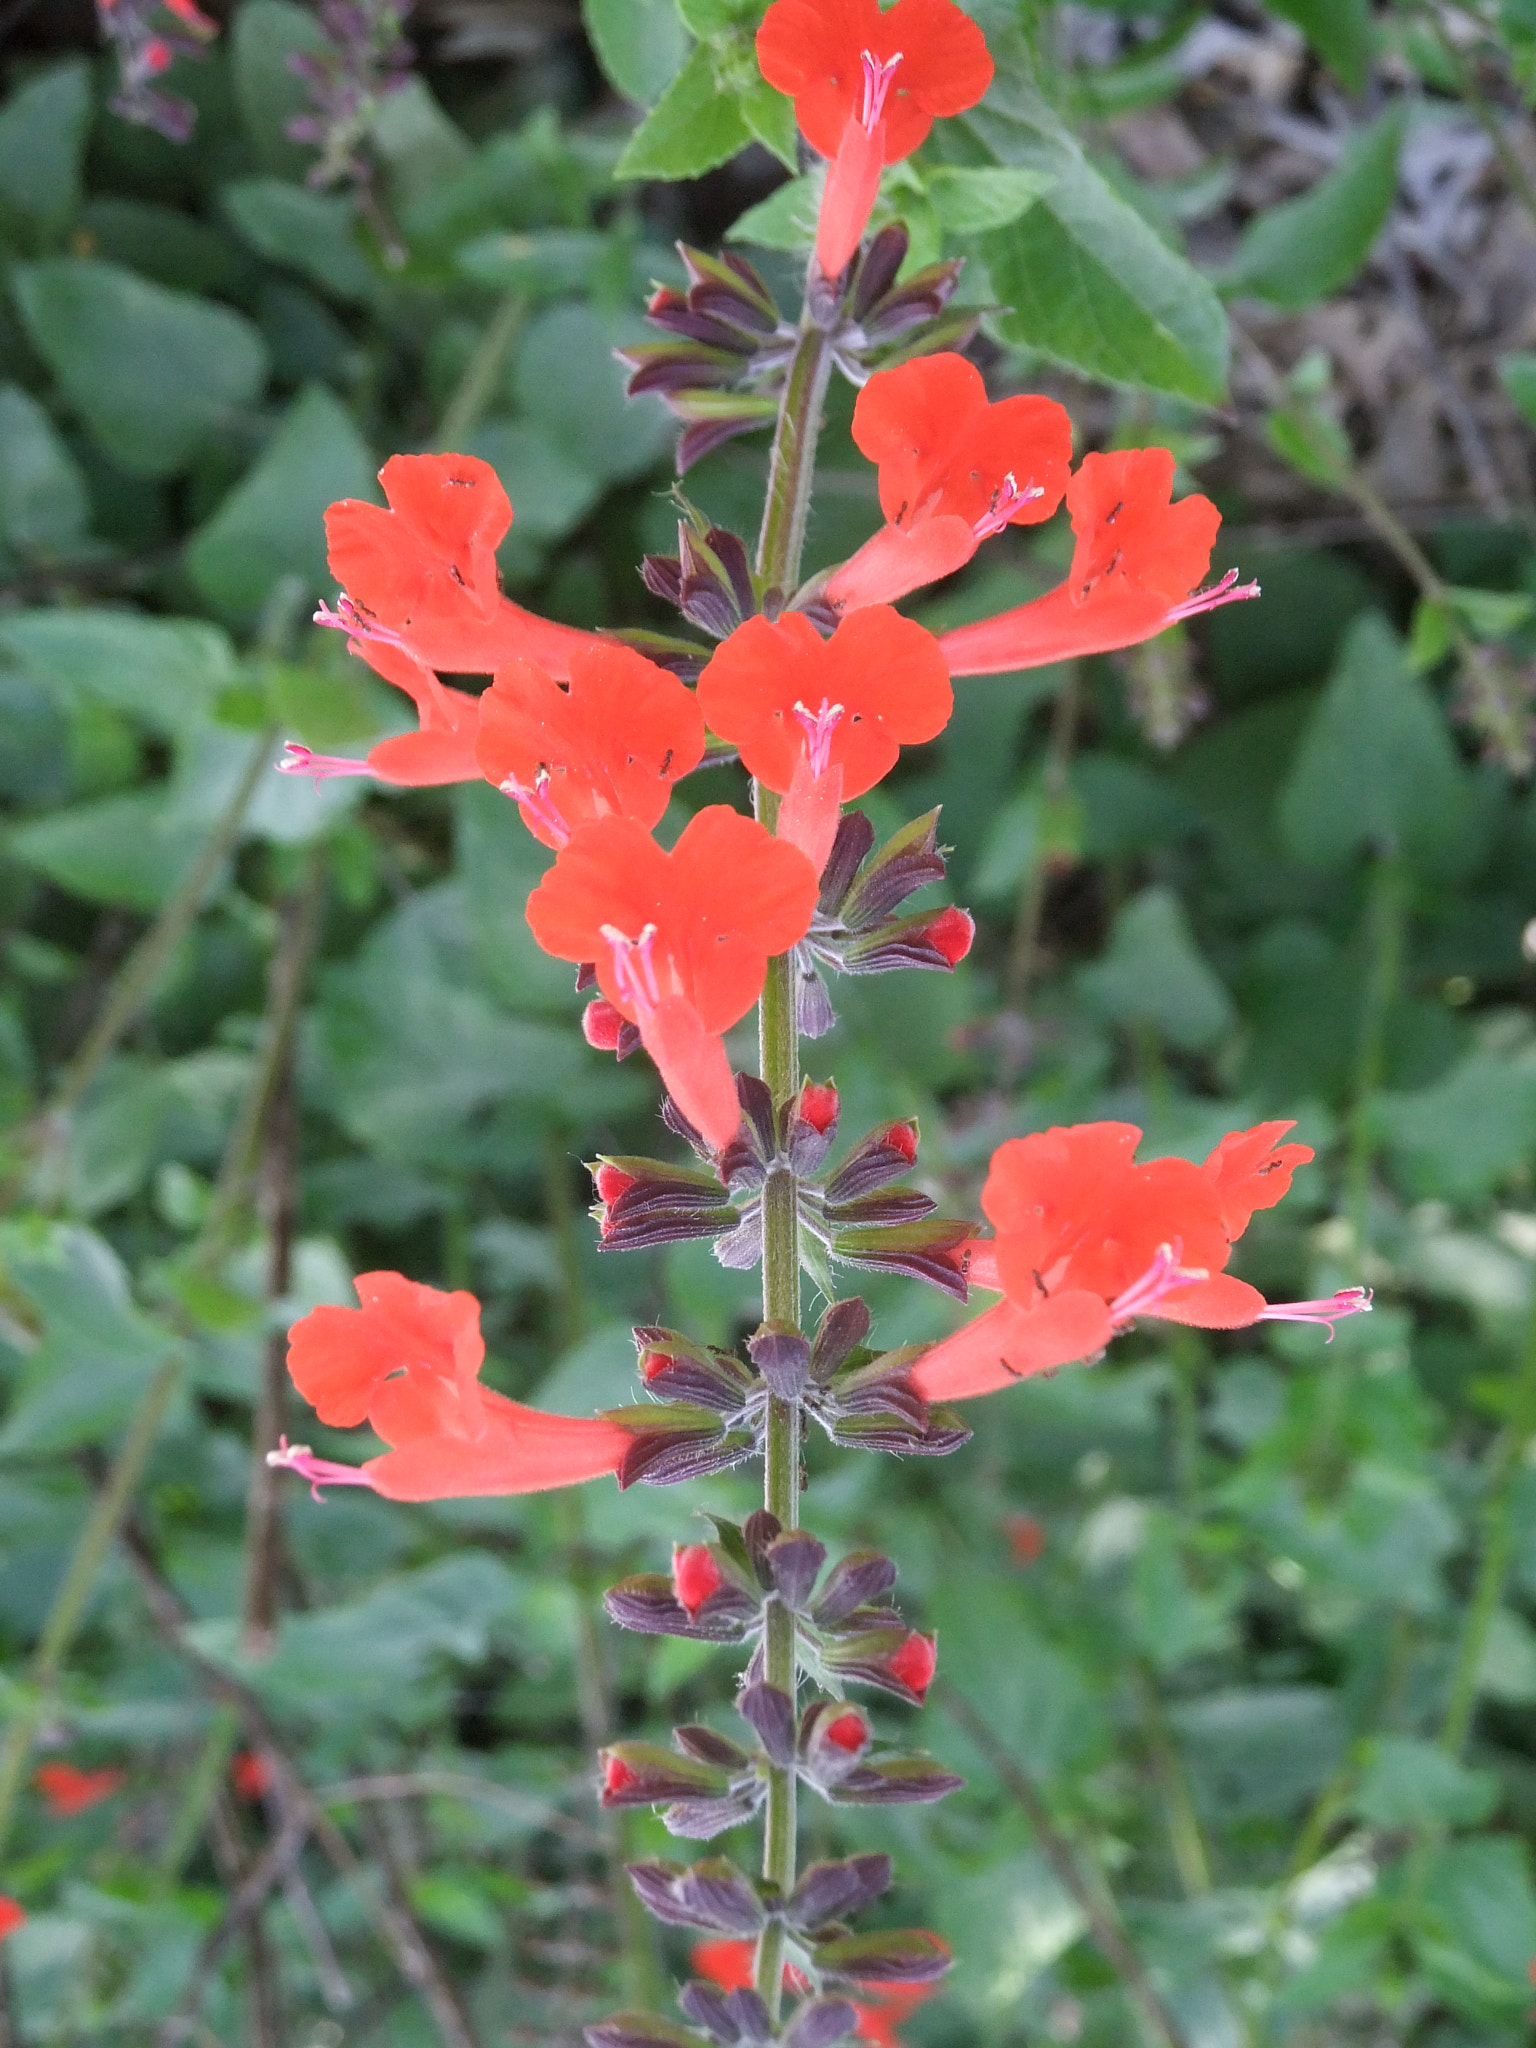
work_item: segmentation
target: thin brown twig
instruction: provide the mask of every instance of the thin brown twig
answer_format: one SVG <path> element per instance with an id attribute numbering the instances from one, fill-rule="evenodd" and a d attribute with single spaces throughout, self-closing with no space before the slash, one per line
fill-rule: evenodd
<path id="1" fill-rule="evenodd" d="M 1081 1912 L 1097 1948 L 1122 1985 L 1159 2048 L 1190 2048 L 1188 2038 L 1166 2003 L 1125 1930 L 1110 1895 L 1086 1873 L 1077 1850 L 1055 1822 L 1029 1773 L 998 1739 L 981 1715 L 954 1687 L 942 1681 L 934 1689 L 936 1697 L 981 1752 L 1003 1786 L 1024 1812 L 1053 1874 Z"/>

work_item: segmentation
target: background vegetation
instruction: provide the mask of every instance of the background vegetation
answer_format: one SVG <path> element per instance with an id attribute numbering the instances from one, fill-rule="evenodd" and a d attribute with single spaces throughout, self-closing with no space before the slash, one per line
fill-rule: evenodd
<path id="1" fill-rule="evenodd" d="M 671 239 L 739 235 L 791 298 L 805 211 L 785 108 L 750 81 L 751 0 L 425 0 L 408 24 L 418 64 L 325 160 L 286 133 L 310 102 L 287 57 L 320 47 L 317 15 L 286 0 L 226 6 L 219 40 L 164 81 L 199 117 L 185 145 L 120 118 L 88 8 L 0 7 L 0 797 L 0 1078 L 9 1216 L 0 1228 L 0 1630 L 6 1649 L 0 1884 L 31 1916 L 5 1944 L 0 2039 L 16 2042 L 569 2043 L 622 1992 L 681 1972 L 685 1955 L 624 1910 L 617 1855 L 663 1845 L 649 1820 L 609 1829 L 593 1804 L 593 1742 L 720 1706 L 719 1652 L 611 1631 L 594 1590 L 620 1571 L 663 1567 L 681 1501 L 643 1491 L 405 1508 L 273 1483 L 254 1456 L 279 1430 L 350 1455 L 283 1398 L 281 1329 L 379 1264 L 484 1296 L 496 1385 L 571 1413 L 629 1398 L 632 1321 L 665 1320 L 726 1342 L 755 1319 L 753 1284 L 697 1248 L 600 1258 L 581 1159 L 655 1143 L 653 1077 L 587 1050 L 568 971 L 535 951 L 521 909 L 544 856 L 489 786 L 407 794 L 273 777 L 279 737 L 360 753 L 400 709 L 307 615 L 328 584 L 320 515 L 396 449 L 454 445 L 494 460 L 517 507 L 502 566 L 519 600 L 580 624 L 666 625 L 634 566 L 672 541 L 671 424 L 654 398 L 627 405 L 611 349 L 636 337 L 650 280 L 681 281 Z M 965 1214 L 996 1142 L 1048 1122 L 1122 1116 L 1197 1157 L 1228 1127 L 1293 1115 L 1320 1159 L 1243 1241 L 1241 1271 L 1281 1296 L 1369 1281 L 1377 1311 L 1338 1330 L 1139 1334 L 1101 1365 L 980 1404 L 973 1445 L 941 1465 L 812 1457 L 817 1529 L 897 1553 L 912 1622 L 940 1629 L 942 1682 L 924 1736 L 971 1784 L 943 1809 L 811 1823 L 813 1848 L 899 1848 L 897 1915 L 957 1941 L 953 1979 L 903 2030 L 911 2044 L 1492 2044 L 1526 2039 L 1536 1941 L 1536 1150 L 1533 441 L 1536 395 L 1536 13 L 1530 3 L 971 0 L 1000 57 L 995 95 L 892 178 L 920 260 L 961 253 L 991 384 L 1062 395 L 1086 447 L 1163 440 L 1227 516 L 1215 565 L 1260 577 L 1265 595 L 1123 658 L 961 684 L 954 724 L 877 798 L 890 826 L 936 802 L 980 938 L 961 972 L 852 985 L 815 1071 L 836 1075 L 848 1125 L 920 1114 L 928 1178 Z M 1069 553 L 1063 521 L 998 543 L 924 614 L 951 623 L 1055 582 Z M 836 561 L 878 523 L 872 473 L 847 442 L 848 391 L 835 392 L 810 562 Z M 691 471 L 687 493 L 726 526 L 753 519 L 764 446 L 745 438 Z M 954 1312 L 912 1284 L 869 1282 L 886 1342 L 939 1333 Z M 123 1774 L 95 1804 L 60 1814 L 33 1781 L 41 1761 Z M 745 1480 L 692 1488 L 697 1504 L 750 1507 Z"/>

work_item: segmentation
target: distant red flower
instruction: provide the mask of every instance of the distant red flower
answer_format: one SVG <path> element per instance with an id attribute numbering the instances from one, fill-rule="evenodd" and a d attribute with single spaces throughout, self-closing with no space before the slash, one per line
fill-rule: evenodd
<path id="1" fill-rule="evenodd" d="M 698 703 L 711 729 L 738 747 L 744 767 L 766 786 L 788 798 L 780 816 L 779 834 L 802 848 L 820 873 L 835 835 L 840 804 L 865 793 L 894 768 L 902 745 L 926 743 L 942 731 L 952 712 L 953 697 L 945 662 L 934 637 L 887 606 L 869 606 L 840 623 L 830 640 L 824 640 L 803 614 L 789 611 L 774 622 L 760 616 L 748 619 L 717 649 L 698 681 Z"/>
<path id="2" fill-rule="evenodd" d="M 90 1771 L 62 1762 L 40 1764 L 34 1773 L 33 1782 L 55 1818 L 67 1818 L 86 1811 L 117 1793 L 126 1782 L 126 1774 L 121 1770 L 106 1768 Z"/>
<path id="3" fill-rule="evenodd" d="M 532 1492 L 576 1483 L 616 1470 L 632 1440 L 627 1432 L 604 1421 L 547 1414 L 510 1400 L 478 1382 L 484 1354 L 479 1302 L 468 1292 L 445 1293 L 388 1271 L 358 1275 L 359 1309 L 319 1306 L 291 1328 L 288 1364 L 293 1383 L 329 1427 L 350 1427 L 366 1422 L 392 1449 L 358 1468 L 316 1458 L 302 1447 L 283 1447 L 269 1462 L 298 1472 L 313 1484 L 366 1485 L 388 1498 L 405 1501 Z"/>
<path id="4" fill-rule="evenodd" d="M 559 849 L 580 824 L 609 814 L 631 818 L 648 830 L 661 820 L 675 782 L 698 766 L 705 746 L 705 722 L 692 693 L 671 674 L 624 645 L 599 642 L 572 652 L 568 690 L 533 660 L 518 660 L 501 667 L 479 703 L 479 734 L 474 753 L 482 775 L 518 802 L 526 826 L 545 845 Z"/>
<path id="5" fill-rule="evenodd" d="M 218 23 L 200 10 L 193 0 L 161 0 L 168 11 L 195 33 L 209 37 L 218 34 Z"/>
<path id="6" fill-rule="evenodd" d="M 240 1751 L 232 1759 L 231 1778 L 236 1791 L 241 1798 L 253 1801 L 263 1798 L 271 1787 L 272 1775 L 270 1765 L 260 1753 L 252 1751 Z"/>
<path id="7" fill-rule="evenodd" d="M 317 753 L 297 742 L 289 741 L 278 771 L 320 780 L 344 776 L 367 776 L 392 785 L 415 787 L 436 786 L 480 779 L 475 749 L 479 731 L 480 698 L 442 683 L 434 672 L 402 645 L 354 636 L 348 647 L 386 680 L 407 693 L 416 705 L 420 723 L 418 732 L 393 735 L 376 744 L 363 760 Z"/>
<path id="8" fill-rule="evenodd" d="M 491 465 L 463 455 L 396 455 L 379 472 L 389 510 L 356 499 L 334 502 L 325 515 L 330 567 L 347 596 L 336 612 L 323 607 L 317 618 L 362 639 L 401 646 L 429 669 L 458 673 L 487 673 L 517 656 L 534 659 L 556 676 L 564 676 L 572 650 L 592 644 L 596 636 L 535 617 L 502 596 L 494 551 L 512 523 L 512 507 Z"/>
<path id="9" fill-rule="evenodd" d="M 1171 1157 L 1138 1164 L 1132 1156 L 1143 1133 L 1130 1124 L 1103 1122 L 1049 1130 L 1004 1143 L 994 1154 L 981 1202 L 997 1236 L 972 1244 L 968 1277 L 975 1286 L 1002 1292 L 1006 1298 L 924 1354 L 911 1373 L 913 1384 L 930 1400 L 951 1400 L 983 1393 L 1101 1351 L 1115 1335 L 1142 1316 L 1212 1328 L 1235 1328 L 1270 1319 L 1331 1322 L 1371 1306 L 1366 1290 L 1349 1289 L 1327 1301 L 1270 1305 L 1258 1290 L 1222 1270 L 1255 1209 L 1273 1206 L 1287 1192 L 1294 1169 L 1314 1156 L 1307 1145 L 1277 1143 L 1293 1125 L 1279 1121 L 1227 1136 L 1202 1165 Z"/>
<path id="10" fill-rule="evenodd" d="M 836 278 L 857 248 L 877 195 L 882 167 L 908 156 L 926 139 L 934 118 L 956 114 L 979 102 L 992 81 L 993 67 L 981 30 L 950 0 L 900 0 L 883 12 L 877 0 L 773 0 L 756 35 L 759 64 L 769 84 L 794 98 L 799 127 L 814 148 L 831 161 L 818 224 L 817 257 L 824 274 Z"/>
<path id="11" fill-rule="evenodd" d="M 1032 603 L 939 636 L 953 675 L 1003 672 L 1131 646 L 1190 616 L 1258 593 L 1257 584 L 1236 587 L 1236 570 L 1207 592 L 1195 590 L 1207 570 L 1221 516 L 1209 500 L 1197 494 L 1171 503 L 1175 463 L 1169 450 L 1150 448 L 1087 456 L 1065 491 L 1077 546 L 1068 580 Z"/>
<path id="12" fill-rule="evenodd" d="M 902 2048 L 895 2029 L 940 1988 L 937 1982 L 912 1985 L 863 1983 L 857 1987 L 861 1997 L 851 2000 L 859 2017 L 854 2038 L 884 2048 Z M 720 1939 L 696 1944 L 691 1953 L 692 1968 L 701 1976 L 726 1991 L 752 1989 L 755 1983 L 756 1943 L 751 1940 Z M 784 1971 L 784 1985 L 795 1994 L 804 1993 L 809 1987 L 802 1973 L 790 1965 Z M 945 1948 L 938 1935 L 929 1936 L 936 1949 Z"/>
<path id="13" fill-rule="evenodd" d="M 771 837 L 762 826 L 723 805 L 696 813 L 668 854 L 632 818 L 604 817 L 576 831 L 527 903 L 527 920 L 542 950 L 568 962 L 594 962 L 604 998 L 635 1026 L 678 1107 L 713 1146 L 724 1147 L 736 1134 L 741 1114 L 721 1035 L 750 1009 L 762 991 L 769 957 L 786 952 L 806 934 L 817 899 L 817 878 L 799 849 Z"/>
<path id="14" fill-rule="evenodd" d="M 1015 396 L 990 404 L 980 372 L 958 353 L 938 353 L 878 372 L 863 386 L 854 408 L 853 438 L 863 454 L 879 466 L 879 501 L 888 524 L 833 574 L 823 593 L 839 609 L 889 602 L 963 567 L 983 540 L 1010 525 L 1036 524 L 1054 514 L 1067 488 L 1072 454 L 1071 423 L 1063 407 L 1044 396 Z"/>
<path id="15" fill-rule="evenodd" d="M 22 1907 L 14 1899 L 0 1894 L 0 1942 L 6 1938 L 25 1922 L 28 1916 Z"/>
<path id="16" fill-rule="evenodd" d="M 1041 1524 L 1031 1514 L 1015 1513 L 1004 1517 L 1003 1528 L 1014 1561 L 1024 1567 L 1032 1566 L 1043 1553 L 1046 1545 L 1046 1533 Z"/>

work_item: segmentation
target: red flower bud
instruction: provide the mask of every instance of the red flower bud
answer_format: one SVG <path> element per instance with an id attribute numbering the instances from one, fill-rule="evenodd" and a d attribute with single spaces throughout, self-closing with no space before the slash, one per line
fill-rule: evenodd
<path id="1" fill-rule="evenodd" d="M 1022 1566 L 1033 1565 L 1044 1551 L 1046 1539 L 1045 1531 L 1035 1518 L 1027 1514 L 1020 1513 L 1007 1516 L 1003 1525 L 1014 1560 Z"/>
<path id="2" fill-rule="evenodd" d="M 641 1377 L 645 1382 L 649 1383 L 666 1370 L 674 1362 L 669 1355 L 655 1350 L 647 1350 L 640 1355 L 638 1362 L 638 1370 Z"/>
<path id="3" fill-rule="evenodd" d="M 635 1177 L 606 1161 L 600 1161 L 593 1171 L 593 1177 L 598 1198 L 605 1205 L 613 1202 L 629 1188 L 636 1184 Z"/>
<path id="4" fill-rule="evenodd" d="M 582 1026 L 583 1034 L 588 1044 L 598 1050 L 612 1053 L 617 1051 L 621 1031 L 625 1020 L 613 1005 L 602 999 L 595 999 L 583 1011 Z"/>
<path id="5" fill-rule="evenodd" d="M 918 1148 L 918 1127 L 915 1120 L 894 1122 L 880 1133 L 880 1142 L 885 1146 L 900 1153 L 910 1165 L 915 1161 Z"/>
<path id="6" fill-rule="evenodd" d="M 231 1770 L 232 1781 L 239 1796 L 248 1800 L 255 1800 L 264 1796 L 271 1787 L 271 1769 L 264 1757 L 254 1751 L 241 1751 L 234 1757 Z"/>
<path id="7" fill-rule="evenodd" d="M 913 1631 L 888 1660 L 891 1673 L 921 1699 L 925 1696 L 935 1672 L 937 1660 L 936 1639 Z"/>
<path id="8" fill-rule="evenodd" d="M 623 1793 L 640 1783 L 640 1773 L 634 1769 L 619 1755 L 606 1751 L 600 1759 L 603 1770 L 603 1784 L 605 1793 L 612 1795 Z"/>
<path id="9" fill-rule="evenodd" d="M 930 944 L 936 948 L 953 967 L 968 955 L 975 936 L 975 923 L 969 913 L 952 905 L 940 912 L 927 929 L 924 935 Z"/>
<path id="10" fill-rule="evenodd" d="M 807 1081 L 802 1088 L 797 1109 L 798 1117 L 813 1127 L 819 1134 L 823 1134 L 838 1121 L 840 1105 L 838 1093 L 834 1085 Z"/>
<path id="11" fill-rule="evenodd" d="M 723 1582 L 723 1576 L 709 1548 L 702 1544 L 675 1546 L 672 1564 L 673 1588 L 678 1601 L 692 1619 Z"/>
<path id="12" fill-rule="evenodd" d="M 823 1732 L 825 1740 L 853 1755 L 867 1746 L 870 1739 L 869 1727 L 863 1716 L 856 1711 L 850 1710 L 827 1725 Z"/>

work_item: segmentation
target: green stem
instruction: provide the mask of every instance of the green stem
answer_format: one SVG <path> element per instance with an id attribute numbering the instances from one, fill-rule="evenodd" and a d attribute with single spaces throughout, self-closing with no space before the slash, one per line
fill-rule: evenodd
<path id="1" fill-rule="evenodd" d="M 1396 856 L 1382 853 L 1374 861 L 1367 914 L 1368 969 L 1359 1029 L 1346 1173 L 1346 1204 L 1357 1265 L 1363 1265 L 1368 1252 L 1370 1183 L 1376 1147 L 1371 1119 L 1373 1100 L 1380 1088 L 1384 1072 L 1387 1024 L 1401 984 L 1405 932 L 1406 876 Z"/>
<path id="2" fill-rule="evenodd" d="M 520 292 L 509 291 L 500 301 L 475 346 L 440 421 L 437 438 L 443 452 L 451 452 L 473 431 L 489 406 L 527 308 Z"/>
<path id="3" fill-rule="evenodd" d="M 768 486 L 757 554 L 757 572 L 768 584 L 788 593 L 799 578 L 824 401 L 831 370 L 831 349 L 828 334 L 804 317 L 786 382 L 770 461 Z"/>
<path id="4" fill-rule="evenodd" d="M 27 1696 L 19 1705 L 0 1749 L 0 1855 L 4 1849 L 36 1732 L 44 1717 L 67 1654 L 85 1614 L 95 1580 L 125 1516 L 182 1373 L 180 1357 L 163 1362 L 145 1390 L 48 1613 L 27 1676 Z"/>

